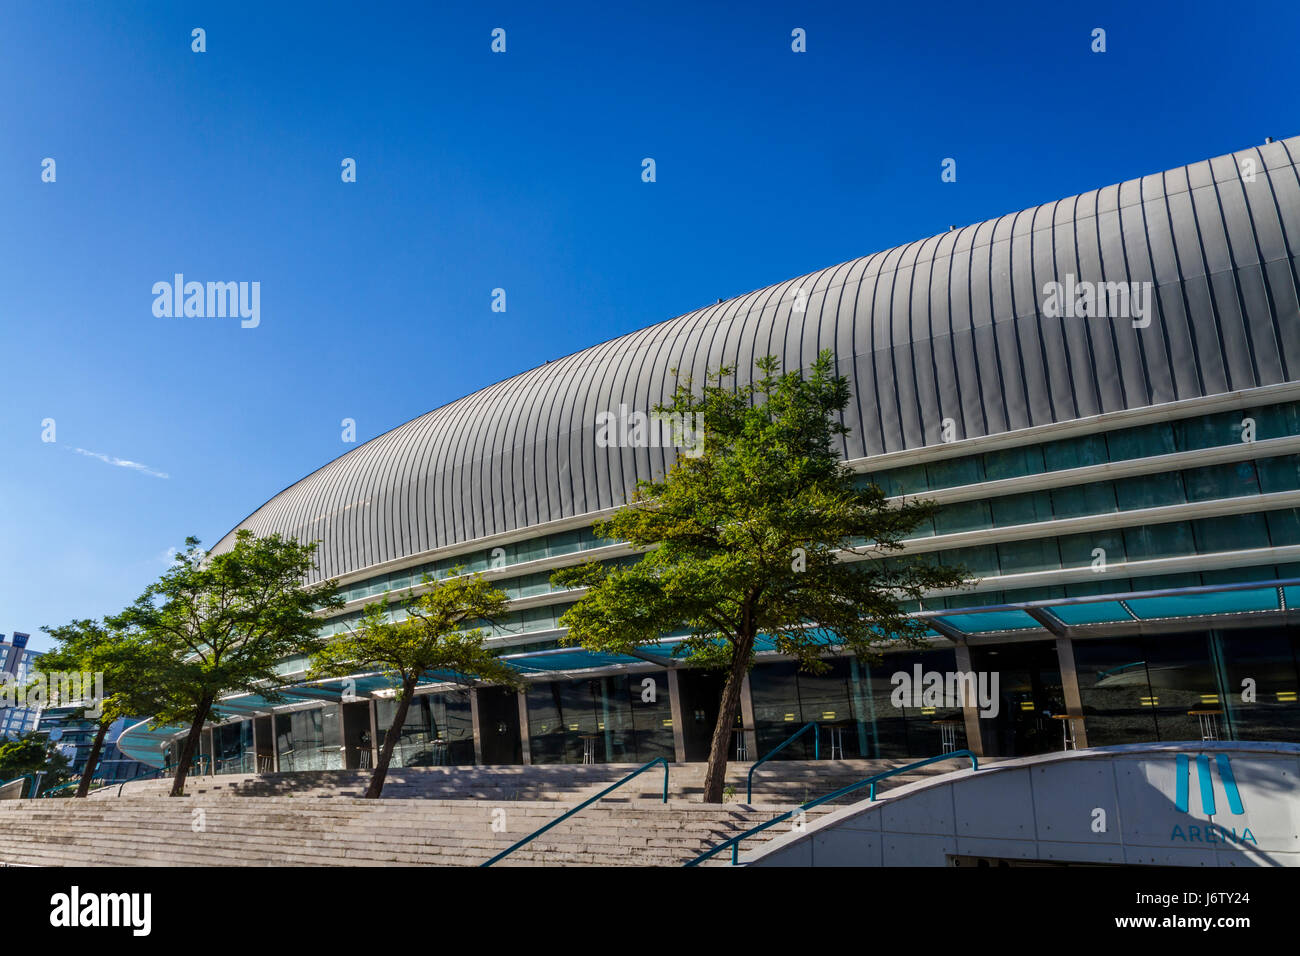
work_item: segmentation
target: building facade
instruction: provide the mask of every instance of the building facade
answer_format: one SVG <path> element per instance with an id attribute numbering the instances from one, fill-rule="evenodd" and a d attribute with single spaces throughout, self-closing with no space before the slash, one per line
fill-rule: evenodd
<path id="1" fill-rule="evenodd" d="M 5 641 L 5 634 L 0 634 L 0 684 L 6 684 L 15 690 L 12 701 L 6 698 L 4 704 L 0 704 L 0 739 L 14 739 L 36 729 L 40 708 L 19 706 L 16 690 L 24 685 L 34 670 L 38 653 L 27 648 L 30 634 L 15 631 L 11 640 Z"/>
<path id="2" fill-rule="evenodd" d="M 764 754 L 809 720 L 820 723 L 822 756 L 924 757 L 962 746 L 986 755 L 1029 755 L 1069 746 L 1207 739 L 1300 741 L 1300 381 L 1300 137 L 1135 179 L 924 239 L 737 297 L 550 362 L 419 417 L 356 448 L 276 495 L 235 528 L 320 541 L 318 578 L 337 578 L 349 604 L 325 626 L 334 634 L 381 594 L 460 567 L 484 573 L 511 597 L 510 611 L 490 639 L 529 682 L 522 692 L 430 682 L 422 688 L 396 753 L 401 764 L 704 760 L 723 678 L 673 661 L 674 634 L 632 659 L 561 646 L 560 616 L 581 594 L 552 586 L 550 572 L 584 560 L 637 561 L 630 547 L 594 537 L 592 524 L 625 503 L 638 480 L 663 476 L 680 449 L 600 437 L 601 416 L 654 409 L 684 376 L 733 365 L 743 381 L 766 353 L 797 369 L 828 348 L 853 390 L 840 454 L 857 473 L 895 497 L 925 496 L 942 507 L 907 543 L 907 551 L 968 568 L 973 587 L 932 595 L 907 609 L 929 626 L 930 646 L 866 660 L 842 655 L 815 677 L 765 648 L 744 689 L 736 755 Z M 204 753 L 217 770 L 365 767 L 395 705 L 380 675 L 358 674 L 350 681 L 307 681 L 302 659 L 283 662 L 289 704 L 236 695 L 221 702 L 222 723 L 205 735 Z M 933 680 L 957 672 L 987 675 L 985 706 L 938 692 Z M 123 734 L 123 749 L 157 764 L 172 734 L 138 727 Z M 806 738 L 785 755 L 810 756 Z M 908 694 L 903 675 L 923 686 Z"/>

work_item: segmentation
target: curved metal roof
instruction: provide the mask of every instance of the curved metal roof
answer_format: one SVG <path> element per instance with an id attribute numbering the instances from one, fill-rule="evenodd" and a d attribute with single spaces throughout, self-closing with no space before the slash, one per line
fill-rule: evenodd
<path id="1" fill-rule="evenodd" d="M 596 413 L 627 407 L 647 412 L 674 391 L 674 367 L 700 381 L 708 369 L 733 364 L 745 379 L 757 357 L 774 352 L 789 368 L 806 366 L 821 349 L 830 348 L 854 388 L 843 455 L 849 459 L 940 443 L 944 418 L 954 420 L 957 438 L 969 438 L 1296 379 L 1300 366 L 1300 172 L 1300 136 L 1074 196 L 866 256 L 683 315 L 534 368 L 414 419 L 350 451 L 275 496 L 237 527 L 321 541 L 319 572 L 334 577 L 430 550 L 622 504 L 639 479 L 662 475 L 674 452 L 665 449 L 597 447 Z M 1153 282 L 1152 322 L 1144 329 L 1126 321 L 1045 316 L 1043 285 L 1069 276 L 1090 282 Z M 230 547 L 234 530 L 215 549 Z"/>

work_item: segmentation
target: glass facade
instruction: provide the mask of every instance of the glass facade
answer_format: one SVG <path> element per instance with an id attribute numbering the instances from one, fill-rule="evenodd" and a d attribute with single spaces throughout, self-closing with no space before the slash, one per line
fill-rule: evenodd
<path id="1" fill-rule="evenodd" d="M 1090 628 L 1071 643 L 1089 745 L 1217 737 L 1256 740 L 1300 740 L 1300 630 L 1274 624 L 1213 630 L 1215 614 L 1281 610 L 1300 602 L 1300 588 L 1259 590 L 1201 599 L 1206 629 L 1172 633 L 1105 633 L 1105 626 L 1178 617 L 1163 598 L 1118 599 L 1132 592 L 1300 578 L 1300 563 L 1282 549 L 1300 546 L 1300 511 L 1293 500 L 1259 498 L 1300 491 L 1300 454 L 1276 445 L 1257 452 L 1252 443 L 1300 436 L 1300 402 L 1286 402 L 1142 424 L 880 470 L 861 476 L 890 495 L 943 493 L 949 497 L 911 539 L 912 552 L 945 565 L 964 567 L 976 581 L 971 590 L 930 596 L 907 610 L 930 612 L 993 607 L 980 614 L 942 614 L 933 626 L 972 635 L 971 669 L 997 675 L 996 714 L 979 719 L 979 745 L 987 755 L 1014 756 L 1058 749 L 1066 744 L 1064 669 L 1051 633 L 1025 610 L 992 606 L 1102 595 L 1116 600 L 1052 607 L 1064 626 Z M 593 670 L 592 675 L 551 680 L 535 671 L 524 693 L 479 690 L 478 760 L 515 763 L 527 752 L 532 763 L 645 762 L 656 757 L 706 758 L 722 679 L 709 671 L 677 670 L 682 727 L 675 726 L 665 670 Z M 800 672 L 793 662 L 762 658 L 750 672 L 750 709 L 738 718 L 733 754 L 763 756 L 809 721 L 819 722 L 823 758 L 920 758 L 967 746 L 965 715 L 953 701 L 900 695 L 900 675 L 956 672 L 956 654 L 948 642 L 929 649 L 888 653 L 876 660 L 837 656 L 822 673 Z M 347 584 L 345 600 L 363 601 L 462 569 L 507 573 L 492 580 L 511 600 L 540 599 L 548 603 L 511 610 L 483 628 L 512 654 L 558 647 L 559 621 L 574 599 L 550 583 L 553 567 L 612 544 L 586 528 L 558 532 L 434 561 Z M 467 690 L 417 696 L 394 749 L 394 766 L 467 765 L 476 762 L 475 711 Z M 341 767 L 339 704 L 276 714 L 273 747 L 283 771 Z M 203 737 L 202 751 L 221 772 L 247 769 L 254 760 L 251 722 L 219 726 Z M 365 711 L 352 710 L 348 767 L 371 745 Z M 374 701 L 375 747 L 382 745 L 396 702 Z M 1111 463 L 1137 474 L 1070 475 L 1051 485 L 1052 474 Z M 1176 468 L 1149 458 L 1211 450 L 1225 461 L 1182 459 Z M 781 752 L 781 759 L 811 759 L 814 742 L 807 735 Z M 326 622 L 325 636 L 345 630 L 360 614 L 355 608 Z M 308 662 L 300 657 L 280 663 L 285 676 L 300 674 Z M 1132 562 L 1165 561 L 1156 575 Z M 269 756 L 269 730 L 256 743 Z M 1034 488 L 1014 481 L 1035 476 Z"/>
<path id="2" fill-rule="evenodd" d="M 535 763 L 581 763 L 589 754 L 591 762 L 643 763 L 658 757 L 674 760 L 674 737 L 666 671 L 616 675 L 579 680 L 541 682 L 530 685 L 526 693 L 531 761 Z"/>

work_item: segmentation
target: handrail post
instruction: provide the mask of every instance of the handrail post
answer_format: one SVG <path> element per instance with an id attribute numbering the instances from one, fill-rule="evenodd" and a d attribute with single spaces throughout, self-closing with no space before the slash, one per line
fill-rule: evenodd
<path id="1" fill-rule="evenodd" d="M 814 747 L 815 759 L 819 759 L 820 729 L 819 724 L 815 721 L 810 721 L 771 751 L 752 764 L 747 779 L 747 796 L 746 803 L 752 803 L 753 783 L 753 776 L 758 766 L 770 759 L 804 733 L 810 728 L 815 728 L 814 737 Z"/>
<path id="2" fill-rule="evenodd" d="M 480 867 L 488 867 L 564 821 L 628 782 L 655 765 L 662 763 L 664 767 L 663 801 L 666 805 L 668 797 L 669 769 L 668 761 L 662 757 L 657 757 L 585 801 L 556 818 L 481 864 Z"/>
<path id="3" fill-rule="evenodd" d="M 696 866 L 728 847 L 732 849 L 732 865 L 739 865 L 739 845 L 744 839 L 794 816 L 795 812 L 804 811 L 865 787 L 869 787 L 869 802 L 874 802 L 877 781 L 937 762 L 965 756 L 971 760 L 973 771 L 979 771 L 978 757 L 971 750 L 960 750 L 917 761 L 873 776 L 841 788 L 831 793 L 801 805 L 793 811 L 788 811 L 766 822 L 750 828 L 708 849 L 683 865 L 689 867 Z"/>

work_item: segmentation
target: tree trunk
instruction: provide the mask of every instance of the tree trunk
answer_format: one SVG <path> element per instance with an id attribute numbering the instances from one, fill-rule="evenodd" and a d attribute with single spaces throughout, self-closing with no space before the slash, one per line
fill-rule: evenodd
<path id="1" fill-rule="evenodd" d="M 195 752 L 198 748 L 199 740 L 211 707 L 212 697 L 202 700 L 178 758 L 178 765 L 175 773 L 170 796 L 177 797 L 184 795 L 184 786 Z"/>
<path id="2" fill-rule="evenodd" d="M 703 803 L 722 803 L 731 737 L 739 710 L 741 689 L 747 670 L 754 642 L 753 636 L 743 637 L 736 646 L 732 662 L 723 689 L 717 722 L 713 732 L 704 785 Z"/>
<path id="3" fill-rule="evenodd" d="M 94 772 L 97 767 L 105 738 L 112 722 L 101 721 L 79 784 L 75 796 L 79 798 L 87 797 Z"/>
<path id="4" fill-rule="evenodd" d="M 402 696 L 395 713 L 393 721 L 386 734 L 384 742 L 380 750 L 373 775 L 364 798 L 373 799 L 381 796 L 392 754 L 405 722 L 414 690 L 414 681 L 408 683 L 404 681 Z"/>

